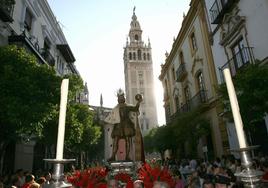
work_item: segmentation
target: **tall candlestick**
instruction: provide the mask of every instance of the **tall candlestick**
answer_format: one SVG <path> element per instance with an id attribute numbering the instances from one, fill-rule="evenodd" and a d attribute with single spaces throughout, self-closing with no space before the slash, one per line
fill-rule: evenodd
<path id="1" fill-rule="evenodd" d="M 68 89 L 69 79 L 63 79 L 61 86 L 61 96 L 60 105 L 59 122 L 58 129 L 57 146 L 56 155 L 56 159 L 59 160 L 63 159 L 64 138 L 65 132 L 65 124 L 66 110 L 68 94 Z"/>
<path id="2" fill-rule="evenodd" d="M 231 107 L 235 125 L 236 130 L 238 138 L 239 146 L 241 148 L 245 148 L 247 147 L 247 143 L 245 137 L 243 128 L 243 124 L 239 110 L 239 108 L 237 98 L 233 84 L 230 72 L 231 71 L 227 68 L 226 67 L 223 71 L 226 83 L 228 93 L 230 101 Z"/>

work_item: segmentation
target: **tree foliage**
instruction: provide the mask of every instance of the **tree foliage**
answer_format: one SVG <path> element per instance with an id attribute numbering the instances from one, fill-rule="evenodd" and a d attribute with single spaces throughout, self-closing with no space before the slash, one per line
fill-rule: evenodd
<path id="1" fill-rule="evenodd" d="M 89 110 L 89 106 L 84 104 L 77 103 L 76 99 L 79 93 L 83 92 L 83 81 L 79 76 L 75 75 L 65 75 L 64 77 L 69 79 L 68 102 L 67 107 L 66 118 L 65 127 L 66 125 L 65 134 L 65 148 L 69 153 L 76 154 L 82 151 L 88 150 L 100 141 L 99 140 L 101 134 L 100 127 L 93 124 L 93 112 Z M 50 146 L 56 143 L 58 128 L 59 108 L 58 104 L 54 111 L 52 118 L 48 121 L 46 126 L 43 132 L 44 137 L 41 140 L 45 145 Z"/>
<path id="2" fill-rule="evenodd" d="M 39 64 L 34 56 L 29 54 L 25 49 L 13 46 L 0 47 L 0 130 L 0 157 L 5 149 L 4 145 L 12 141 L 17 142 L 24 138 L 30 138 L 30 136 L 34 136 L 38 143 L 47 146 L 55 146 L 57 138 L 58 126 L 60 95 L 60 89 L 62 77 L 56 75 L 55 70 L 51 67 Z M 68 102 L 66 118 L 65 141 L 65 149 L 75 152 L 85 151 L 96 144 L 99 140 L 101 132 L 99 127 L 93 125 L 93 114 L 89 109 L 88 105 L 76 104 L 76 97 L 83 89 L 83 80 L 77 75 L 66 75 L 65 78 L 69 78 L 69 85 Z"/>
<path id="3" fill-rule="evenodd" d="M 202 115 L 202 108 L 189 112 L 181 114 L 174 119 L 171 124 L 164 126 L 159 127 L 151 130 L 149 134 L 145 136 L 144 140 L 145 144 L 145 148 L 147 152 L 158 151 L 163 155 L 164 151 L 168 149 L 175 153 L 187 142 L 190 147 L 190 151 L 194 156 L 196 153 L 196 149 L 198 142 L 201 137 L 209 135 L 210 131 L 210 126 L 208 121 Z"/>
<path id="4" fill-rule="evenodd" d="M 40 136 L 45 123 L 50 119 L 56 103 L 59 101 L 59 91 L 60 77 L 56 76 L 55 72 L 52 68 L 45 65 L 37 64 L 35 57 L 27 53 L 23 48 L 19 48 L 15 46 L 8 46 L 4 47 L 0 47 L 0 106 L 1 104 L 0 113 L 0 126 L 1 130 L 0 135 L 0 140 L 7 142 L 10 140 L 16 140 L 24 135 L 27 136 L 31 135 Z"/>
<path id="5" fill-rule="evenodd" d="M 267 103 L 268 95 L 268 69 L 267 65 L 261 66 L 259 65 L 258 60 L 256 64 L 251 64 L 245 67 L 237 73 L 237 74 L 233 79 L 233 81 L 237 96 L 241 115 L 244 124 L 246 128 L 254 128 L 254 124 L 259 121 L 262 120 L 265 115 L 268 111 L 268 101 Z M 226 112 L 226 116 L 232 119 L 231 110 L 229 99 L 226 87 L 226 84 L 222 84 L 219 89 L 220 96 L 221 102 L 224 107 Z"/>

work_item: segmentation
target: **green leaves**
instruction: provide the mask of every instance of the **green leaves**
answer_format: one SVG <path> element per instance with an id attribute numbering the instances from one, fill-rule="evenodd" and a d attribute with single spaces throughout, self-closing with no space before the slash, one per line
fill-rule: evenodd
<path id="1" fill-rule="evenodd" d="M 4 47 L 0 47 L 0 103 L 1 107 L 0 112 L 0 128 L 5 131 L 1 132 L 1 138 L 6 140 L 15 139 L 22 134 L 31 135 L 31 134 L 40 135 L 44 124 L 49 117 L 52 110 L 59 98 L 59 90 L 58 86 L 60 83 L 60 77 L 56 76 L 54 70 L 45 65 L 38 65 L 35 57 L 27 53 L 23 48 L 19 48 L 15 46 L 8 46 Z"/>
<path id="2" fill-rule="evenodd" d="M 13 46 L 0 47 L 0 130 L 0 143 L 7 143 L 11 141 L 20 141 L 22 137 L 35 136 L 39 143 L 48 146 L 55 145 L 56 143 L 58 128 L 59 107 L 60 99 L 60 89 L 62 78 L 56 74 L 53 68 L 46 65 L 39 64 L 34 56 L 26 52 L 25 49 Z M 83 80 L 77 75 L 67 75 L 63 77 L 69 78 L 69 90 L 67 111 L 66 116 L 65 149 L 74 152 L 86 151 L 94 147 L 99 141 L 101 134 L 100 126 L 93 126 L 93 114 L 88 105 L 76 104 L 76 98 L 83 89 Z"/>
<path id="3" fill-rule="evenodd" d="M 170 125 L 164 126 L 159 127 L 151 130 L 149 134 L 145 136 L 144 140 L 145 146 L 145 150 L 148 152 L 157 151 L 163 154 L 165 150 L 169 149 L 175 152 L 180 148 L 187 142 L 190 146 L 192 154 L 195 154 L 198 142 L 201 137 L 209 135 L 210 131 L 210 126 L 208 120 L 207 120 L 201 116 L 202 107 L 200 109 L 182 114 L 175 119 Z"/>
<path id="4" fill-rule="evenodd" d="M 268 101 L 267 103 L 268 95 L 268 69 L 267 65 L 260 66 L 258 60 L 255 64 L 251 64 L 239 71 L 233 80 L 234 85 L 236 92 L 240 109 L 241 117 L 242 115 L 243 122 L 246 128 L 252 127 L 255 123 L 263 119 L 263 118 L 268 111 Z M 227 92 L 226 85 L 222 84 L 219 89 L 220 99 L 224 107 L 227 112 L 229 118 L 232 119 L 231 113 L 231 109 L 229 101 L 228 93 Z"/>

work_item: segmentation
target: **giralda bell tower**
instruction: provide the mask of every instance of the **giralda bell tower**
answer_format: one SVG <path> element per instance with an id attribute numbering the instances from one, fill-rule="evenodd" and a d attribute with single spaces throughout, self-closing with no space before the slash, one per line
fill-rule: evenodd
<path id="1" fill-rule="evenodd" d="M 128 103 L 132 104 L 136 104 L 135 95 L 138 93 L 143 95 L 143 102 L 141 103 L 139 121 L 141 130 L 143 135 L 147 134 L 150 130 L 158 125 L 157 120 L 157 115 L 155 98 L 154 93 L 153 65 L 151 54 L 151 44 L 148 38 L 148 44 L 145 44 L 142 39 L 142 31 L 139 23 L 135 14 L 135 6 L 133 10 L 132 20 L 130 25 L 130 29 L 129 34 L 127 38 L 126 45 L 124 48 L 124 66 L 125 82 L 126 98 Z"/>

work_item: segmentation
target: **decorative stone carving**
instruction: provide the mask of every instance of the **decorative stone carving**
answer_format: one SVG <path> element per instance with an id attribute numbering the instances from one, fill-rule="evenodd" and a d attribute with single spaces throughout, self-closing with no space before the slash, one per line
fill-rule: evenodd
<path id="1" fill-rule="evenodd" d="M 244 23 L 246 19 L 244 16 L 240 16 L 238 7 L 237 7 L 230 13 L 225 15 L 223 21 L 221 35 L 221 39 L 220 44 L 223 45 L 233 36 L 234 36 L 236 32 L 240 30 L 240 28 L 244 26 Z"/>
<path id="2" fill-rule="evenodd" d="M 193 61 L 192 68 L 191 69 L 191 73 L 193 76 L 195 68 L 199 62 L 202 66 L 203 64 L 203 59 L 201 58 L 198 57 L 200 56 L 196 56 Z"/>

